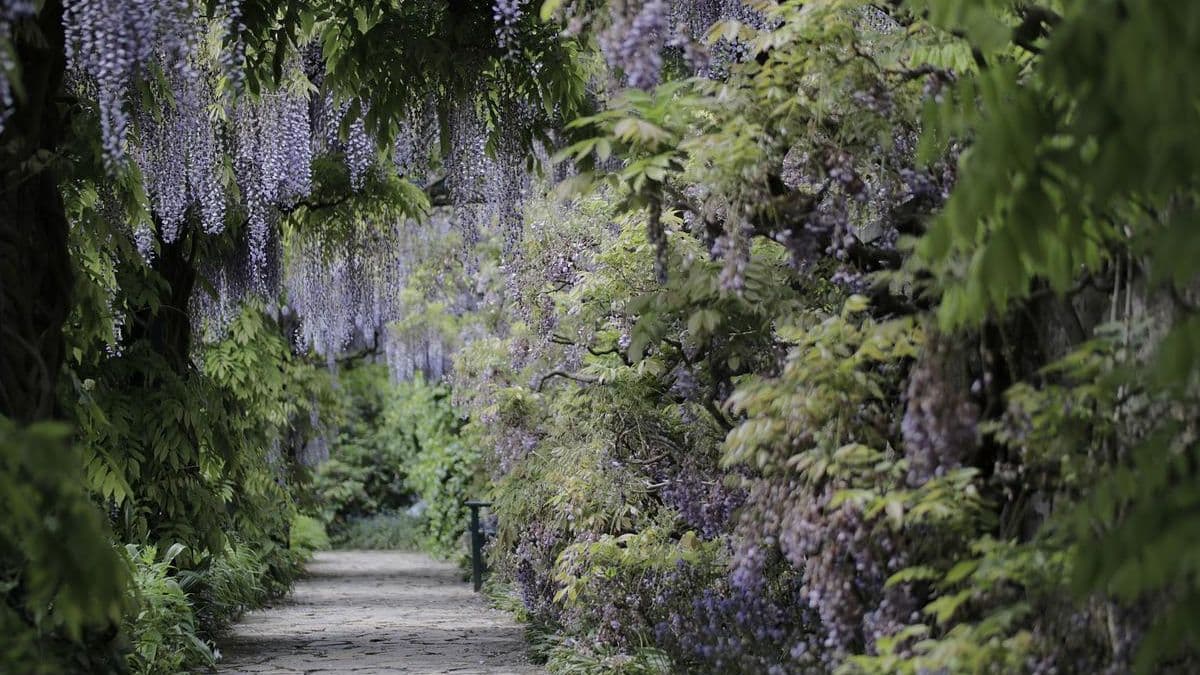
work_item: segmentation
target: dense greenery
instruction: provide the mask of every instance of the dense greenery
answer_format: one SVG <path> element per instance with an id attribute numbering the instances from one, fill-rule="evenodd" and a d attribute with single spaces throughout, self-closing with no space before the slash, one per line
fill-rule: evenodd
<path id="1" fill-rule="evenodd" d="M 478 453 L 460 433 L 461 421 L 450 404 L 446 387 L 426 383 L 422 378 L 395 384 L 383 364 L 362 364 L 340 373 L 342 417 L 346 420 L 330 444 L 330 459 L 319 466 L 312 486 L 317 507 L 335 545 L 346 548 L 420 548 L 442 556 L 460 555 L 465 551 L 461 538 L 466 529 L 467 510 L 463 502 L 480 494 L 482 478 Z"/>
<path id="2" fill-rule="evenodd" d="M 695 2 L 657 0 L 186 2 L 135 13 L 133 1 L 0 2 L 0 631 L 0 670 L 174 672 L 213 663 L 215 636 L 244 610 L 287 590 L 313 548 L 419 546 L 441 556 L 462 555 L 467 497 L 491 498 L 499 529 L 490 549 L 493 595 L 531 623 L 549 668 L 563 672 L 915 673 L 1191 672 L 1197 669 L 1197 377 L 1200 355 L 1194 219 L 1200 175 L 1199 5 L 1148 0 Z"/>
<path id="3" fill-rule="evenodd" d="M 751 57 L 718 79 L 678 79 L 648 91 L 626 90 L 574 125 L 589 135 L 562 152 L 586 169 L 570 187 L 601 190 L 598 199 L 554 210 L 555 228 L 532 226 L 509 338 L 471 344 L 455 368 L 491 441 L 502 536 L 496 555 L 530 619 L 560 636 L 548 653 L 555 669 L 636 672 L 1060 672 L 1189 671 L 1194 668 L 1189 540 L 1194 412 L 1194 270 L 1180 268 L 1196 235 L 1186 229 L 1196 186 L 1195 151 L 1171 135 L 1196 123 L 1196 91 L 1178 57 L 1196 47 L 1194 10 L 1149 3 L 1057 3 L 1052 7 L 913 2 L 886 9 L 857 2 L 762 4 L 765 30 L 729 22 L 712 37 L 740 40 Z M 565 270 L 540 263 L 566 246 L 571 260 Z M 1134 56 L 1119 46 L 1155 42 Z"/>

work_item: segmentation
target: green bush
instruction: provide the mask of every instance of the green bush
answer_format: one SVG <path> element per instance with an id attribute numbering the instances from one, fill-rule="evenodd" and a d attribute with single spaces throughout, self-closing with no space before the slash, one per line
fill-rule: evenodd
<path id="1" fill-rule="evenodd" d="M 247 545 L 231 542 L 222 555 L 205 558 L 199 568 L 181 573 L 180 585 L 191 595 L 198 620 L 204 634 L 211 636 L 225 629 L 247 610 L 260 606 L 267 598 L 280 593 L 269 583 L 270 571 L 258 550 Z"/>
<path id="2" fill-rule="evenodd" d="M 203 555 L 195 568 L 176 571 L 172 567 L 183 560 L 184 546 L 175 543 L 160 557 L 156 546 L 126 545 L 134 580 L 129 591 L 137 609 L 125 617 L 124 629 L 133 646 L 128 661 L 132 672 L 149 674 L 186 672 L 213 664 L 217 658 L 210 641 L 246 611 L 262 605 L 267 599 L 284 592 L 298 568 L 300 554 L 232 541 L 220 555 Z M 280 569 L 289 569 L 287 578 L 280 578 Z"/>
<path id="3" fill-rule="evenodd" d="M 316 551 L 329 549 L 331 543 L 324 524 L 319 519 L 303 514 L 296 514 L 293 519 L 290 532 L 290 548 L 306 556 Z"/>
<path id="4" fill-rule="evenodd" d="M 62 672 L 68 660 L 76 669 L 97 672 L 116 659 L 115 645 L 97 636 L 112 633 L 107 628 L 121 621 L 128 571 L 110 544 L 111 531 L 79 481 L 82 463 L 78 447 L 70 442 L 66 425 L 43 423 L 23 428 L 0 415 L 0 609 L 0 672 Z"/>
<path id="5" fill-rule="evenodd" d="M 349 521 L 380 512 L 395 510 L 408 506 L 412 501 L 411 491 L 406 484 L 406 459 L 411 456 L 411 444 L 406 439 L 397 437 L 398 432 L 384 423 L 382 413 L 393 392 L 386 367 L 375 364 L 366 364 L 343 372 L 340 376 L 342 385 L 340 396 L 344 420 L 338 429 L 331 448 L 330 459 L 319 467 L 314 478 L 314 488 L 321 506 L 321 515 L 334 534 Z"/>
<path id="6" fill-rule="evenodd" d="M 342 397 L 346 421 L 342 424 L 329 460 L 316 471 L 315 488 L 333 545 L 343 548 L 422 548 L 442 557 L 462 551 L 461 540 L 466 529 L 469 511 L 462 505 L 465 500 L 482 495 L 483 477 L 476 445 L 464 441 L 460 433 L 462 421 L 450 403 L 446 387 L 427 383 L 421 378 L 398 384 L 392 383 L 385 368 L 368 364 L 345 372 Z M 401 515 L 402 510 L 418 499 L 426 507 L 418 518 Z"/>
<path id="7" fill-rule="evenodd" d="M 131 671 L 136 674 L 176 673 L 216 663 L 213 648 L 199 637 L 197 617 L 186 593 L 171 572 L 171 565 L 183 550 L 183 546 L 178 544 L 171 546 L 160 559 L 157 547 L 128 544 L 126 549 L 133 574 L 133 582 L 129 591 L 138 609 L 126 616 L 124 627 L 132 642 L 133 649 L 128 658 Z"/>
<path id="8" fill-rule="evenodd" d="M 353 520 L 333 538 L 333 544 L 342 549 L 377 550 L 418 550 L 421 546 L 423 534 L 422 519 L 403 512 L 387 512 Z"/>
<path id="9" fill-rule="evenodd" d="M 422 516 L 425 549 L 437 555 L 449 556 L 462 551 L 461 538 L 467 527 L 469 511 L 463 504 L 468 499 L 480 496 L 484 482 L 478 447 L 460 435 L 462 421 L 450 403 L 448 390 L 444 386 L 430 384 L 419 378 L 400 385 L 383 414 L 383 428 L 391 438 L 408 445 L 406 451 L 408 471 L 405 484 L 426 506 Z"/>

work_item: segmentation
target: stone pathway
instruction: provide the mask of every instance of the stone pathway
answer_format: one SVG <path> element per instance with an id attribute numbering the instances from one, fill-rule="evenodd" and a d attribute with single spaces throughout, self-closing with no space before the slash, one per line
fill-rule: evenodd
<path id="1" fill-rule="evenodd" d="M 543 672 L 526 660 L 523 630 L 507 613 L 487 607 L 454 565 L 435 561 L 422 554 L 387 551 L 337 551 L 318 553 L 308 566 L 309 576 L 298 583 L 292 595 L 270 608 L 248 613 L 219 646 L 224 656 L 217 667 L 220 673 L 293 674 L 377 673 L 530 674 Z"/>

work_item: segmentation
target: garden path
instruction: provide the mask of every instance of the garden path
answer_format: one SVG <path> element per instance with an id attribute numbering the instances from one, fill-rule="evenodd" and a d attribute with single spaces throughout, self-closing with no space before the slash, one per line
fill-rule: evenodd
<path id="1" fill-rule="evenodd" d="M 217 668 L 220 673 L 291 674 L 380 673 L 529 674 L 542 672 L 527 661 L 522 628 L 505 612 L 488 607 L 453 564 L 434 561 L 424 554 L 392 551 L 335 551 L 318 553 L 308 566 L 309 576 L 298 583 L 292 595 L 269 608 L 248 613 L 220 646 L 224 656 Z"/>

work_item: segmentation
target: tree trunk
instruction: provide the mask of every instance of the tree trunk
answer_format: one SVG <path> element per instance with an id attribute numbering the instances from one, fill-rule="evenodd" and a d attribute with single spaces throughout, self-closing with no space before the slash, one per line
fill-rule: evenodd
<path id="1" fill-rule="evenodd" d="M 168 244 L 159 239 L 159 253 L 152 265 L 154 270 L 167 284 L 165 295 L 161 296 L 156 310 L 144 307 L 135 310 L 125 340 L 130 344 L 142 340 L 149 342 L 155 352 L 163 357 L 173 372 L 186 377 L 190 370 L 190 355 L 192 340 L 192 327 L 188 307 L 197 279 L 197 272 L 193 258 L 193 251 L 200 229 L 190 219 L 182 228 L 177 240 Z"/>
<path id="2" fill-rule="evenodd" d="M 66 131 L 66 113 L 60 102 L 65 64 L 61 1 L 49 0 L 30 26 L 14 32 L 14 47 L 26 95 L 18 100 L 0 138 L 0 414 L 24 423 L 57 416 L 56 386 L 64 356 L 63 326 L 71 307 L 73 278 L 68 246 L 68 226 L 55 165 Z"/>

